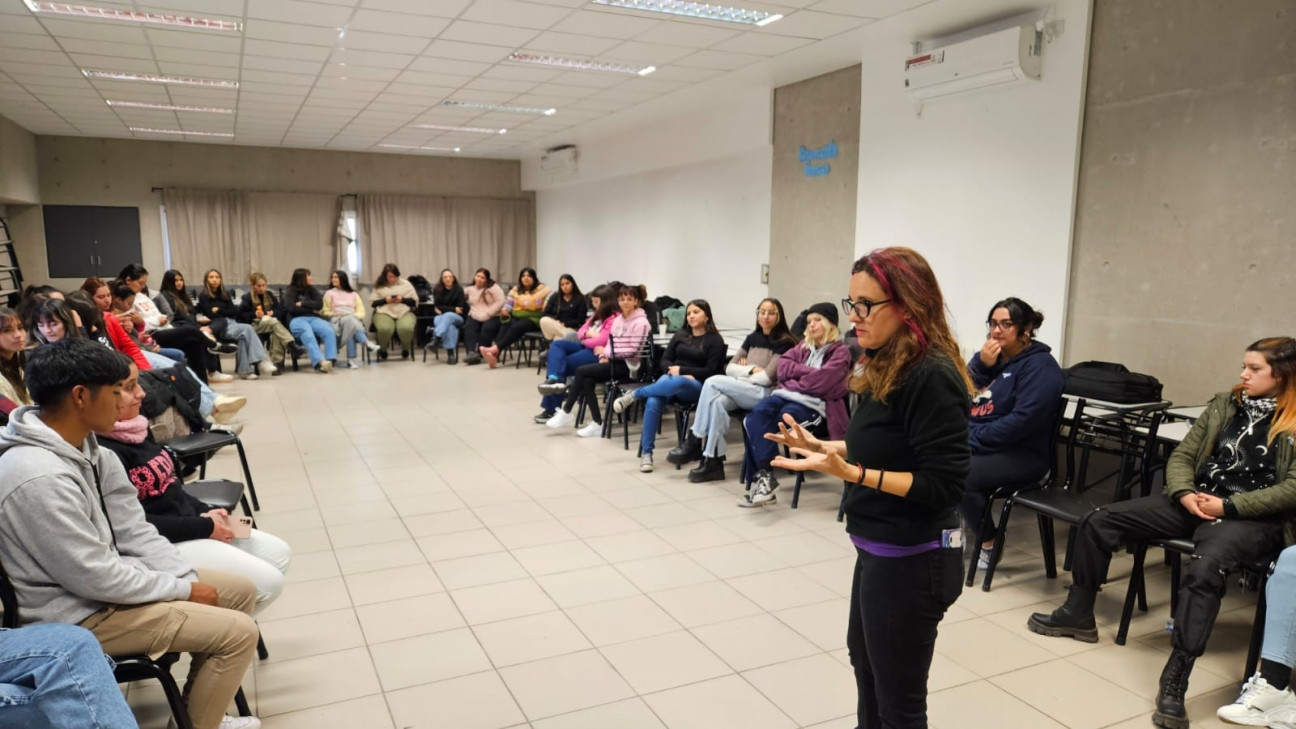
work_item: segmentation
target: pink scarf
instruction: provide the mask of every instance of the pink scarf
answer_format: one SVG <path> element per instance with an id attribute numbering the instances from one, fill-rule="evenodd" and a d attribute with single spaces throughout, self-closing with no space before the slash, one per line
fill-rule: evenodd
<path id="1" fill-rule="evenodd" d="M 102 433 L 100 434 L 117 441 L 126 443 L 135 444 L 143 442 L 149 434 L 149 421 L 142 414 L 134 418 L 117 421 L 111 433 Z"/>

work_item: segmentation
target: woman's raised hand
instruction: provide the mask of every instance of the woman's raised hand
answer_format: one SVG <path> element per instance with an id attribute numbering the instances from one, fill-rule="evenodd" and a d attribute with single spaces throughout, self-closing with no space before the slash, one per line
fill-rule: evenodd
<path id="1" fill-rule="evenodd" d="M 794 450 L 799 449 L 811 454 L 822 453 L 821 441 L 798 424 L 790 414 L 783 414 L 783 422 L 778 424 L 779 433 L 766 433 L 764 437 Z"/>

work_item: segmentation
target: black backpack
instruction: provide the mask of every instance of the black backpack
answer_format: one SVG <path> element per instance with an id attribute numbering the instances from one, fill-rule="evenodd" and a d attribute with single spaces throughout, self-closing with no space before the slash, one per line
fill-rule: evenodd
<path id="1" fill-rule="evenodd" d="M 180 366 L 167 369 L 157 369 L 140 372 L 140 383 L 147 395 L 141 406 L 141 414 L 150 419 L 158 417 L 169 407 L 174 407 L 189 424 L 194 433 L 206 430 L 207 425 L 199 410 L 201 395 L 199 383 L 186 367 Z"/>
<path id="2" fill-rule="evenodd" d="M 1162 399 L 1163 385 L 1154 376 L 1132 372 L 1122 364 L 1097 361 L 1089 361 L 1077 364 L 1065 370 L 1064 393 L 1080 397 L 1119 403 L 1135 403 L 1156 402 Z"/>
<path id="3" fill-rule="evenodd" d="M 433 291 L 433 287 L 426 277 L 416 274 L 408 277 L 409 283 L 415 288 L 419 301 L 428 301 L 432 299 Z"/>

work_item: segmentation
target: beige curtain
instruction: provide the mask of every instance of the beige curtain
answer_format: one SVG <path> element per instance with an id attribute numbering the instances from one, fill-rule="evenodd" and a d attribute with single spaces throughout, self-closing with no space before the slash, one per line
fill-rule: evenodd
<path id="1" fill-rule="evenodd" d="M 335 194 L 317 194 L 266 192 L 247 192 L 246 197 L 246 218 L 248 227 L 252 269 L 262 272 L 273 282 L 288 282 L 293 269 L 300 267 L 311 269 L 317 281 L 327 282 L 329 272 L 334 268 L 334 240 L 339 197 Z M 248 269 L 237 270 L 237 279 L 241 285 L 246 285 Z M 225 276 L 231 279 L 235 277 L 232 271 Z"/>
<path id="2" fill-rule="evenodd" d="M 361 248 L 361 275 L 364 279 L 373 278 L 385 263 L 395 262 L 405 274 L 421 274 L 434 281 L 442 268 L 452 268 L 462 280 L 468 280 L 477 267 L 486 267 L 500 280 L 512 280 L 522 266 L 533 266 L 535 261 L 534 215 L 532 201 L 524 199 L 478 199 L 385 195 L 359 195 L 357 201 Z"/>
<path id="3" fill-rule="evenodd" d="M 168 188 L 163 190 L 162 200 L 165 205 L 171 265 L 185 275 L 187 281 L 200 282 L 204 271 L 214 267 L 226 272 L 246 270 L 251 257 L 247 237 L 242 193 L 231 191 Z"/>
<path id="4" fill-rule="evenodd" d="M 335 259 L 335 231 L 340 205 L 338 195 L 168 188 L 163 190 L 172 266 L 185 274 L 188 280 L 198 282 L 206 270 L 217 267 L 222 273 L 227 285 L 246 290 L 249 271 L 257 270 L 266 274 L 273 283 L 287 283 L 293 268 L 310 268 L 318 280 L 327 281 Z"/>

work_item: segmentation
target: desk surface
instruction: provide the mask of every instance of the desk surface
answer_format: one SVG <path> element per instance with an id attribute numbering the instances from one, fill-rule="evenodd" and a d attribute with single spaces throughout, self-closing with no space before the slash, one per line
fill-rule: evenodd
<path id="1" fill-rule="evenodd" d="M 1064 412 L 1064 419 L 1069 420 L 1073 419 L 1078 401 L 1084 399 L 1087 412 L 1092 412 L 1096 410 L 1102 412 L 1094 413 L 1095 418 L 1109 418 L 1132 412 L 1151 411 L 1166 408 L 1172 404 L 1168 401 L 1162 401 L 1139 403 L 1118 403 L 1094 399 L 1084 398 L 1064 393 L 1063 398 L 1067 401 Z"/>
<path id="2" fill-rule="evenodd" d="M 1181 443 L 1184 438 L 1193 426 L 1192 422 L 1180 420 L 1176 421 L 1163 422 L 1159 425 L 1156 439 L 1173 443 Z M 1144 435 L 1148 433 L 1148 428 L 1140 426 L 1136 426 L 1134 430 Z"/>
<path id="3" fill-rule="evenodd" d="M 1168 417 L 1180 418 L 1192 421 L 1200 417 L 1203 413 L 1206 407 L 1204 404 L 1197 406 L 1185 406 L 1170 408 L 1165 411 Z"/>

